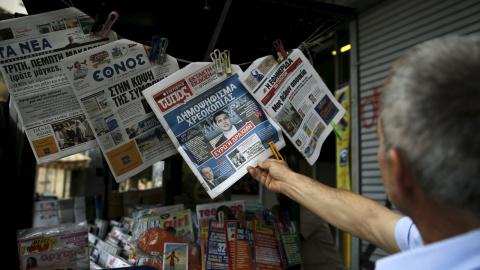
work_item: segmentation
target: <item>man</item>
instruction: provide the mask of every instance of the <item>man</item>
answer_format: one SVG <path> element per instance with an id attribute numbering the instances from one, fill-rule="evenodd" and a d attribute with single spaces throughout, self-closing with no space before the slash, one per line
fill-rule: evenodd
<path id="1" fill-rule="evenodd" d="M 380 116 L 377 128 L 379 139 L 378 159 L 388 199 L 406 216 L 398 214 L 367 198 L 352 192 L 328 187 L 308 177 L 300 175 L 290 170 L 284 161 L 270 159 L 264 162 L 258 162 L 258 168 L 248 167 L 250 174 L 272 191 L 283 193 L 312 211 L 334 226 L 355 236 L 370 242 L 390 253 L 411 250 L 377 260 L 376 269 L 480 269 L 480 162 L 480 141 L 477 137 L 480 130 L 480 36 L 449 36 L 422 43 L 414 47 L 396 62 L 384 86 L 380 104 Z"/>
<path id="2" fill-rule="evenodd" d="M 213 115 L 213 119 L 217 127 L 221 129 L 223 133 L 219 140 L 215 143 L 215 147 L 219 147 L 220 145 L 226 141 L 231 137 L 237 133 L 237 131 L 241 129 L 246 123 L 242 121 L 232 125 L 231 120 L 231 119 L 228 114 L 224 111 L 218 111 Z"/>
<path id="3" fill-rule="evenodd" d="M 227 179 L 227 177 L 216 175 L 215 176 L 210 166 L 206 165 L 201 168 L 201 172 L 203 176 L 203 177 L 206 181 L 206 182 L 210 189 L 213 189 Z"/>

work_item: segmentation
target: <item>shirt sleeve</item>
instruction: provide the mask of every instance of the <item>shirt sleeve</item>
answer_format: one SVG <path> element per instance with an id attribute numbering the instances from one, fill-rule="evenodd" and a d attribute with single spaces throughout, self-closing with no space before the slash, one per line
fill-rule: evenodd
<path id="1" fill-rule="evenodd" d="M 423 241 L 417 227 L 413 222 L 410 217 L 405 217 L 400 219 L 397 224 L 395 230 L 395 235 L 397 243 L 402 252 L 404 251 L 416 248 L 417 247 L 423 246 Z"/>

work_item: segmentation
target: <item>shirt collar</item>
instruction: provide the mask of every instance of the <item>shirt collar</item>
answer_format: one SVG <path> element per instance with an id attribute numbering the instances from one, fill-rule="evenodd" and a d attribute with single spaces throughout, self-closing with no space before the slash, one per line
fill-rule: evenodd
<path id="1" fill-rule="evenodd" d="M 376 263 L 376 270 L 389 269 L 440 269 L 480 269 L 480 228 L 461 235 L 410 250 L 402 252 L 380 259 Z"/>

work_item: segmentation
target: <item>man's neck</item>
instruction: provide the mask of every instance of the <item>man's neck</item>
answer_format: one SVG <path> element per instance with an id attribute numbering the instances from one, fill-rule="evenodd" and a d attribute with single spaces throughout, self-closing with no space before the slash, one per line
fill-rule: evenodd
<path id="1" fill-rule="evenodd" d="M 233 125 L 232 125 L 230 130 L 224 132 L 224 136 L 228 139 L 234 135 L 237 131 L 236 127 Z"/>
<path id="2" fill-rule="evenodd" d="M 428 244 L 443 240 L 460 235 L 472 230 L 480 228 L 480 220 L 467 215 L 462 212 L 440 204 L 429 197 L 423 199 L 426 201 L 422 204 L 416 204 L 423 206 L 413 209 L 411 217 L 418 228 L 422 237 L 424 244 Z"/>

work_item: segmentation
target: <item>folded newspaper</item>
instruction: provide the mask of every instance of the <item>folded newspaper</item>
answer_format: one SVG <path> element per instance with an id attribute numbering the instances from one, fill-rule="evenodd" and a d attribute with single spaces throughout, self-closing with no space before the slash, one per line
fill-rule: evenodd
<path id="1" fill-rule="evenodd" d="M 143 90 L 160 81 L 180 69 L 174 57 L 167 55 L 165 60 L 162 64 L 149 60 L 149 47 L 126 39 L 121 39 L 114 42 L 83 52 L 62 60 L 61 63 L 65 70 L 79 102 L 93 128 L 95 137 L 117 182 L 120 182 L 144 170 L 156 163 L 178 152 L 142 94 Z M 85 74 L 78 77 L 79 73 Z"/>
<path id="2" fill-rule="evenodd" d="M 266 159 L 273 154 L 268 143 L 273 142 L 279 150 L 286 145 L 279 126 L 270 120 L 261 107 L 246 90 L 238 79 L 242 72 L 238 65 L 232 65 L 232 75 L 217 72 L 215 64 L 210 62 L 197 62 L 188 65 L 179 71 L 143 91 L 145 97 L 179 152 L 211 198 L 215 198 L 247 173 L 246 166 L 256 166 L 257 161 Z"/>
<path id="3" fill-rule="evenodd" d="M 39 164 L 59 159 L 98 146 L 88 123 L 84 121 L 85 116 L 75 96 L 66 76 L 67 69 L 61 68 L 60 60 L 95 47 L 117 40 L 117 36 L 114 31 L 110 31 L 107 37 L 89 34 L 90 27 L 95 20 L 76 8 L 67 8 L 45 13 L 0 21 L 1 36 L 0 41 L 0 69 L 8 88 L 12 102 L 16 109 L 23 129 L 29 141 L 36 159 Z"/>
<path id="4" fill-rule="evenodd" d="M 260 103 L 262 107 L 281 127 L 288 139 L 292 142 L 309 164 L 313 165 L 320 155 L 321 146 L 327 137 L 346 112 L 342 105 L 338 102 L 303 53 L 298 48 L 290 51 L 288 57 L 279 63 L 271 55 L 255 60 L 248 68 L 239 79 L 252 96 Z"/>

